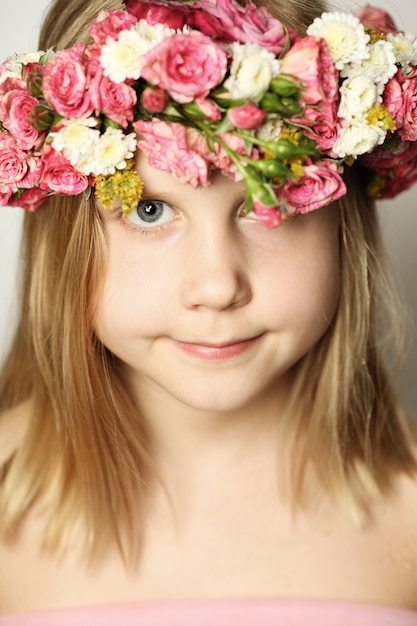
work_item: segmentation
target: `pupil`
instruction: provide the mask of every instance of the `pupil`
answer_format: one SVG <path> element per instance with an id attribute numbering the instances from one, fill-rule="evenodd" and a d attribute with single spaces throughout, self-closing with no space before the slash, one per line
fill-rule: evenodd
<path id="1" fill-rule="evenodd" d="M 138 216 L 144 221 L 149 223 L 157 221 L 161 216 L 163 212 L 163 204 L 160 202 L 152 201 L 148 201 L 139 204 L 137 211 Z"/>

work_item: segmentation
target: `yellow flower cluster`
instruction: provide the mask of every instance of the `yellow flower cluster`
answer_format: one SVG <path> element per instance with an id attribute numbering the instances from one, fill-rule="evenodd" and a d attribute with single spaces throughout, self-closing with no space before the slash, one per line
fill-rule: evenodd
<path id="1" fill-rule="evenodd" d="M 134 168 L 134 164 L 133 160 L 129 160 L 124 170 L 117 170 L 114 174 L 97 176 L 95 183 L 95 193 L 97 198 L 105 209 L 112 209 L 117 196 L 118 197 L 123 216 L 127 215 L 134 210 L 141 198 L 144 184 Z"/>
<path id="2" fill-rule="evenodd" d="M 386 40 L 386 36 L 383 32 L 379 32 L 374 28 L 365 26 L 365 31 L 370 37 L 370 41 L 371 43 L 375 43 L 378 41 L 384 41 Z"/>
<path id="3" fill-rule="evenodd" d="M 377 126 L 381 128 L 385 131 L 390 131 L 394 133 L 396 129 L 396 125 L 390 113 L 385 107 L 381 105 L 377 105 L 370 109 L 367 116 L 367 120 L 369 124 L 373 126 Z"/>

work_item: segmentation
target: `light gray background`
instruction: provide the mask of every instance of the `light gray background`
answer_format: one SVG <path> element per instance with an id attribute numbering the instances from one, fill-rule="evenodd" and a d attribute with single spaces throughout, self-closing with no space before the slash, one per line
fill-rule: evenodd
<path id="1" fill-rule="evenodd" d="M 417 184 L 416 188 L 403 194 L 395 200 L 382 202 L 380 207 L 385 238 L 390 256 L 404 295 L 414 329 L 411 330 L 407 353 L 398 378 L 398 387 L 406 407 L 417 417 L 417 343 L 416 339 L 417 315 L 416 273 L 417 269 Z M 15 292 L 19 239 L 22 211 L 15 208 L 0 208 L 0 358 L 4 355 L 10 339 L 15 319 Z M 37 49 L 37 35 L 43 13 L 50 0 L 0 0 L 0 63 L 7 56 L 16 52 L 27 52 Z M 374 0 L 374 4 L 386 8 L 392 14 L 400 28 L 417 35 L 417 5 L 415 0 Z M 331 7 L 350 10 L 362 4 L 353 0 L 332 0 Z"/>

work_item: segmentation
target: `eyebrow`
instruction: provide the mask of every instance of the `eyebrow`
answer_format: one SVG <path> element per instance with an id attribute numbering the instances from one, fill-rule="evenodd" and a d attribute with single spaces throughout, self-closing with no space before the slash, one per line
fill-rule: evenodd
<path id="1" fill-rule="evenodd" d="M 166 203 L 175 205 L 180 204 L 187 200 L 187 189 L 183 191 L 165 191 L 159 187 L 151 186 L 155 183 L 148 184 L 144 181 L 144 187 L 140 201 L 145 200 L 150 200 L 152 199 L 166 202 Z M 234 207 L 238 208 L 245 200 L 246 188 L 239 189 L 241 190 L 236 189 L 236 193 L 230 198 L 230 204 Z M 193 189 L 195 191 L 204 191 L 206 187 L 201 186 Z M 181 203 L 179 200 L 179 196 L 181 196 Z"/>

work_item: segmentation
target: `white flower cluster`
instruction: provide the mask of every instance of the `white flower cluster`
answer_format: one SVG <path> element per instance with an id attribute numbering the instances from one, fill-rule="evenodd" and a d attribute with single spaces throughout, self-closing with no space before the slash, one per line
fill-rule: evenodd
<path id="1" fill-rule="evenodd" d="M 279 140 L 282 134 L 283 126 L 284 124 L 282 118 L 277 118 L 275 119 L 269 119 L 257 129 L 256 133 L 256 137 L 262 141 L 267 141 L 274 142 Z"/>
<path id="2" fill-rule="evenodd" d="M 6 71 L 3 71 L 0 76 L 0 84 L 4 82 L 7 78 L 22 78 L 22 70 L 23 66 L 29 63 L 37 63 L 45 53 L 44 51 L 36 51 L 31 53 L 21 54 L 17 54 L 12 56 L 7 59 L 6 64 Z"/>
<path id="3" fill-rule="evenodd" d="M 267 91 L 271 81 L 279 73 L 280 65 L 274 54 L 262 48 L 257 43 L 249 43 L 241 44 L 235 41 L 231 47 L 233 55 L 229 78 L 225 81 L 224 85 L 229 91 L 233 99 L 247 99 L 258 102 Z"/>
<path id="4" fill-rule="evenodd" d="M 316 38 L 316 40 L 323 39 L 325 40 L 335 67 L 341 72 L 349 65 L 360 62 L 369 57 L 368 46 L 370 38 L 366 33 L 359 19 L 355 16 L 351 14 L 336 12 L 323 13 L 320 18 L 316 18 L 307 30 L 307 34 Z"/>
<path id="5" fill-rule="evenodd" d="M 66 120 L 62 122 L 62 128 L 55 133 L 51 133 L 53 148 L 64 155 L 75 169 L 86 175 L 105 175 L 114 174 L 116 170 L 125 169 L 126 161 L 134 156 L 137 144 L 137 139 L 135 133 L 125 135 L 122 130 L 108 127 L 102 135 L 95 127 L 97 122 L 91 118 L 72 120 Z"/>
<path id="6" fill-rule="evenodd" d="M 400 65 L 405 72 L 410 71 L 411 66 L 417 66 L 417 40 L 412 34 L 404 34 L 398 33 L 394 35 L 390 33 L 387 37 L 388 41 L 392 44 L 394 51 L 396 63 Z"/>
<path id="7" fill-rule="evenodd" d="M 370 123 L 369 113 L 382 103 L 381 95 L 388 80 L 393 77 L 397 70 L 399 51 L 394 48 L 405 48 L 403 39 L 383 40 L 372 42 L 360 20 L 354 15 L 335 12 L 325 14 L 320 18 L 316 18 L 306 32 L 317 39 L 323 38 L 326 42 L 333 62 L 344 80 L 340 88 L 341 98 L 338 115 L 344 121 L 332 151 L 341 158 L 351 155 L 355 157 L 370 151 L 375 147 L 383 143 L 387 132 L 383 122 L 374 116 L 376 122 Z"/>
<path id="8" fill-rule="evenodd" d="M 154 25 L 150 25 L 144 20 L 140 20 L 134 27 L 128 30 L 124 30 L 119 33 L 117 40 L 109 40 L 102 48 L 100 62 L 103 68 L 105 76 L 109 77 L 114 82 L 121 83 L 129 79 L 138 80 L 142 67 L 142 58 L 152 47 L 159 43 L 165 38 L 175 33 L 173 29 L 166 27 L 161 24 Z"/>

